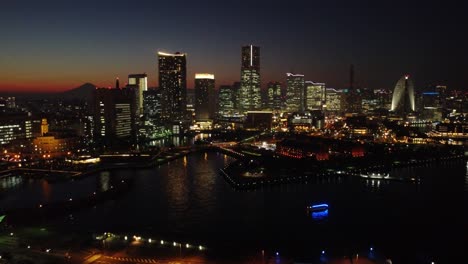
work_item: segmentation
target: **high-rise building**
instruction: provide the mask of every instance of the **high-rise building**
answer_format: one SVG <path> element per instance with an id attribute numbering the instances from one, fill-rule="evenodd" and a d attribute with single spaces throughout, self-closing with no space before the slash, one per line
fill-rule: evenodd
<path id="1" fill-rule="evenodd" d="M 142 115 L 144 111 L 143 106 L 143 93 L 148 90 L 148 87 L 147 74 L 132 74 L 128 75 L 128 87 L 130 87 L 136 90 L 135 92 L 136 96 L 137 112 L 138 115 Z"/>
<path id="2" fill-rule="evenodd" d="M 261 109 L 262 105 L 261 98 L 261 93 L 260 64 L 260 47 L 251 45 L 242 47 L 241 72 L 241 79 L 240 96 L 239 100 L 240 104 L 240 110 L 243 112 Z"/>
<path id="3" fill-rule="evenodd" d="M 360 113 L 362 110 L 362 97 L 360 93 L 360 90 L 356 88 L 355 81 L 355 76 L 354 65 L 350 65 L 350 80 L 349 87 L 343 91 L 342 98 L 342 111 L 349 113 Z"/>
<path id="4" fill-rule="evenodd" d="M 218 98 L 219 105 L 218 110 L 218 114 L 221 116 L 231 115 L 233 112 L 235 108 L 234 109 L 235 96 L 235 92 L 232 86 L 228 85 L 222 85 L 219 87 Z"/>
<path id="5" fill-rule="evenodd" d="M 437 85 L 436 88 L 436 90 L 439 94 L 439 101 L 442 108 L 444 108 L 446 107 L 447 91 L 447 86 L 443 85 Z"/>
<path id="6" fill-rule="evenodd" d="M 186 54 L 178 53 L 171 54 L 171 53 L 158 52 L 159 70 L 159 86 L 161 90 L 161 100 L 162 111 L 161 115 L 162 119 L 175 121 L 184 119 L 186 114 L 186 95 L 187 91 L 186 70 Z"/>
<path id="7" fill-rule="evenodd" d="M 331 112 L 338 113 L 342 111 L 342 91 L 331 88 L 326 88 L 326 96 L 327 104 L 323 107 L 325 108 L 327 112 Z"/>
<path id="8" fill-rule="evenodd" d="M 196 74 L 195 77 L 195 119 L 198 121 L 214 119 L 215 101 L 215 96 L 214 98 L 215 93 L 214 88 L 215 90 L 215 78 L 213 74 L 203 74 Z"/>
<path id="9" fill-rule="evenodd" d="M 305 100 L 306 110 L 322 110 L 324 105 L 326 104 L 326 88 L 324 83 L 315 83 L 311 81 L 306 81 L 305 84 Z"/>
<path id="10" fill-rule="evenodd" d="M 241 94 L 240 96 L 241 88 L 241 83 L 239 82 L 234 82 L 232 86 L 233 93 L 234 109 L 237 113 L 240 113 L 241 111 Z"/>
<path id="11" fill-rule="evenodd" d="M 136 107 L 134 104 L 134 91 L 131 89 L 111 89 L 101 88 L 95 90 L 95 109 L 94 113 L 95 127 L 94 125 L 95 132 L 95 136 L 102 139 L 111 140 L 116 138 L 120 139 L 129 138 L 134 135 L 135 129 L 135 118 L 133 114 Z"/>
<path id="12" fill-rule="evenodd" d="M 143 101 L 144 115 L 149 118 L 152 119 L 160 119 L 161 113 L 161 94 L 159 89 L 150 89 L 148 90 L 143 92 Z"/>
<path id="13" fill-rule="evenodd" d="M 304 88 L 305 84 L 304 75 L 300 74 L 287 73 L 287 80 L 286 103 L 286 110 L 291 113 L 295 112 L 305 111 L 304 103 L 305 105 L 304 94 Z"/>
<path id="14" fill-rule="evenodd" d="M 0 116 L 0 145 L 4 145 L 18 139 L 25 139 L 32 138 L 32 123 L 31 119 L 27 114 L 21 113 L 17 113 L 13 114 L 5 115 Z"/>
<path id="15" fill-rule="evenodd" d="M 270 110 L 280 110 L 282 105 L 281 104 L 281 92 L 282 94 L 281 87 L 281 83 L 279 82 L 269 82 L 267 86 L 267 105 Z"/>
<path id="16" fill-rule="evenodd" d="M 414 85 L 409 75 L 405 75 L 398 81 L 396 85 L 394 90 L 392 102 L 391 111 L 401 115 L 405 115 L 415 111 L 415 106 Z"/>
<path id="17" fill-rule="evenodd" d="M 187 89 L 186 103 L 186 107 L 187 115 L 193 118 L 195 118 L 195 89 Z"/>

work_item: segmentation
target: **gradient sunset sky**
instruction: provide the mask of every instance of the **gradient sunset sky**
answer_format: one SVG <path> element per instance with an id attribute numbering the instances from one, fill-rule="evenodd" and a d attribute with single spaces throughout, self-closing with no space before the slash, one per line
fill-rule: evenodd
<path id="1" fill-rule="evenodd" d="M 343 88 L 347 86 L 349 64 L 354 63 L 356 71 L 356 79 L 362 87 L 391 88 L 404 73 L 411 73 L 419 89 L 431 84 L 446 84 L 455 89 L 467 89 L 468 49 L 465 8 L 447 3 L 384 1 L 220 1 L 117 1 L 67 1 L 14 0 L 2 2 L 0 8 L 0 91 L 23 91 L 46 92 L 67 90 L 88 82 L 104 87 L 113 86 L 116 76 L 124 83 L 128 74 L 147 72 L 150 86 L 157 86 L 157 51 L 184 52 L 188 54 L 188 86 L 193 88 L 193 77 L 196 72 L 215 73 L 217 85 L 229 84 L 240 79 L 240 46 L 252 43 L 261 47 L 261 64 L 262 82 L 284 81 L 286 72 L 304 73 L 307 80 L 326 82 L 328 87 Z"/>

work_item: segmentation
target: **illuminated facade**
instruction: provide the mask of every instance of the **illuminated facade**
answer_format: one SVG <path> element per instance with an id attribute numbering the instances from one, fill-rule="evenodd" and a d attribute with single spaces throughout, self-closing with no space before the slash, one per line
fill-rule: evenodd
<path id="1" fill-rule="evenodd" d="M 186 96 L 187 92 L 186 69 L 186 54 L 178 53 L 171 54 L 171 53 L 158 52 L 159 82 L 159 87 L 161 90 L 161 104 L 162 108 L 161 117 L 162 119 L 175 121 L 184 119 L 186 112 Z"/>
<path id="2" fill-rule="evenodd" d="M 143 93 L 148 90 L 148 87 L 147 74 L 130 74 L 128 77 L 128 87 L 131 87 L 135 89 L 135 97 L 137 108 L 137 114 L 139 115 L 143 114 L 143 107 L 144 102 Z"/>
<path id="3" fill-rule="evenodd" d="M 46 118 L 43 118 L 41 121 L 41 135 L 44 135 L 48 133 L 49 131 L 49 125 Z"/>
<path id="4" fill-rule="evenodd" d="M 276 149 L 275 153 L 281 156 L 296 159 L 306 159 L 325 160 L 329 160 L 329 155 L 328 146 L 324 143 L 314 139 L 302 138 L 297 139 L 285 139 L 281 141 L 276 143 Z"/>
<path id="5" fill-rule="evenodd" d="M 17 116 L 11 115 L 13 116 L 4 116 L 0 118 L 0 145 L 4 145 L 9 143 L 12 141 L 19 139 L 27 139 L 32 137 L 32 123 L 30 119 L 26 116 L 21 115 Z"/>
<path id="6" fill-rule="evenodd" d="M 221 87 L 220 85 L 218 96 L 219 110 L 218 112 L 220 116 L 229 115 L 233 113 L 235 105 L 235 92 L 232 86 L 226 85 L 222 85 Z"/>
<path id="7" fill-rule="evenodd" d="M 143 95 L 144 101 L 143 99 L 144 105 L 143 103 L 144 112 L 145 116 L 151 119 L 155 118 L 159 119 L 161 114 L 161 94 L 159 89 L 151 89 L 149 90 L 144 92 Z"/>
<path id="8" fill-rule="evenodd" d="M 215 86 L 215 78 L 213 74 L 196 74 L 195 77 L 195 119 L 198 121 L 208 120 L 214 118 L 214 113 L 215 99 L 214 95 L 215 91 L 214 92 Z"/>
<path id="9" fill-rule="evenodd" d="M 239 96 L 239 110 L 243 112 L 248 111 L 255 110 L 259 110 L 262 106 L 260 85 L 261 87 L 260 70 L 260 47 L 251 45 L 242 47 L 241 74 L 241 84 Z"/>
<path id="10" fill-rule="evenodd" d="M 305 84 L 304 75 L 300 74 L 287 73 L 287 80 L 286 103 L 286 109 L 289 113 L 303 111 L 305 110 L 304 90 Z"/>
<path id="11" fill-rule="evenodd" d="M 391 109 L 389 109 L 393 112 L 404 115 L 415 111 L 415 106 L 414 85 L 409 75 L 405 75 L 398 81 L 395 87 L 392 100 Z"/>
<path id="12" fill-rule="evenodd" d="M 135 122 L 134 113 L 136 107 L 134 97 L 135 95 L 132 89 L 109 89 L 101 88 L 95 90 L 95 111 L 94 115 L 95 125 L 95 136 L 98 136 L 102 138 L 130 138 L 135 132 L 134 126 Z"/>
<path id="13" fill-rule="evenodd" d="M 326 88 L 324 83 L 315 83 L 311 81 L 306 81 L 305 84 L 305 106 L 306 110 L 322 110 L 324 104 L 325 106 L 326 103 Z"/>
<path id="14" fill-rule="evenodd" d="M 42 158 L 47 158 L 65 155 L 68 152 L 72 150 L 76 147 L 78 140 L 74 137 L 58 137 L 52 135 L 48 136 L 43 136 L 33 139 L 34 154 L 44 157 Z"/>
<path id="15" fill-rule="evenodd" d="M 327 101 L 325 106 L 323 108 L 329 112 L 333 112 L 337 113 L 342 111 L 341 104 L 342 106 L 342 91 L 331 88 L 327 88 L 326 91 L 326 95 Z"/>
<path id="16" fill-rule="evenodd" d="M 279 82 L 269 82 L 267 88 L 267 95 L 268 99 L 267 101 L 267 105 L 270 110 L 280 110 L 281 108 L 281 83 Z"/>

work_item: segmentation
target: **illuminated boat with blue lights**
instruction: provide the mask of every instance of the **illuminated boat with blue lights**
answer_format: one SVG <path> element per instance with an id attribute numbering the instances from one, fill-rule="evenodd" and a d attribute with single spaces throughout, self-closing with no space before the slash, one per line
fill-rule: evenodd
<path id="1" fill-rule="evenodd" d="M 320 212 L 327 211 L 329 207 L 328 204 L 315 204 L 317 205 L 312 205 L 307 207 L 307 210 L 311 212 Z"/>

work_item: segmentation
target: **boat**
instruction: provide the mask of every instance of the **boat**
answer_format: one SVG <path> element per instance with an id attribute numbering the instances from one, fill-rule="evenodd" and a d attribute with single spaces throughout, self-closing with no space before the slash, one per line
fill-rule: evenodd
<path id="1" fill-rule="evenodd" d="M 360 176 L 364 178 L 375 179 L 389 179 L 390 177 L 389 173 L 369 173 L 365 174 L 360 174 Z"/>
<path id="2" fill-rule="evenodd" d="M 316 205 L 312 205 L 307 207 L 308 211 L 315 212 L 320 212 L 328 210 L 328 204 L 314 204 Z"/>

